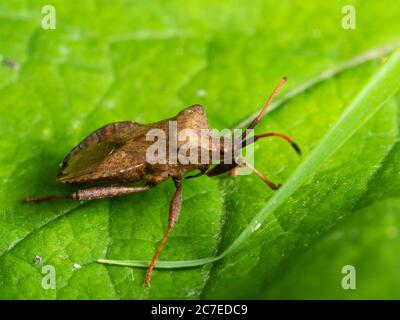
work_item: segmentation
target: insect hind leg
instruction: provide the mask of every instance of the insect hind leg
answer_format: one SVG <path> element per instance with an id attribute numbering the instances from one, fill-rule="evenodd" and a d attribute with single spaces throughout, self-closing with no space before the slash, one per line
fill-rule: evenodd
<path id="1" fill-rule="evenodd" d="M 125 195 L 138 192 L 142 192 L 150 189 L 154 185 L 150 184 L 147 184 L 143 186 L 116 186 L 100 187 L 96 187 L 84 189 L 79 190 L 71 194 L 65 195 L 51 195 L 44 197 L 38 197 L 26 198 L 22 201 L 28 203 L 31 202 L 42 202 L 54 199 L 65 199 L 88 200 L 92 200 L 97 199 L 108 198 Z"/>

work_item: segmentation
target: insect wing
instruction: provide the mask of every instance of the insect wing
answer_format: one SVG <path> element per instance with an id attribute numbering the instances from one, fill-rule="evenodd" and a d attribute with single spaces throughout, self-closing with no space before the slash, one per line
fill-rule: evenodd
<path id="1" fill-rule="evenodd" d="M 117 152 L 128 143 L 133 141 L 137 138 L 143 136 L 147 130 L 146 126 L 133 122 L 124 121 L 109 124 L 93 132 L 74 148 L 70 152 L 63 161 L 58 177 L 59 182 L 69 182 L 82 176 L 88 175 L 94 171 L 108 158 Z"/>

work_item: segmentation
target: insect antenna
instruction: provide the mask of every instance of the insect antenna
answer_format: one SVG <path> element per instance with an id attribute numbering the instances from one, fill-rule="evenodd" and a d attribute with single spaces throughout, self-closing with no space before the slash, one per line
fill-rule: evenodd
<path id="1" fill-rule="evenodd" d="M 272 101 L 272 100 L 286 81 L 287 81 L 287 77 L 283 77 L 279 83 L 273 91 L 262 109 L 260 112 L 243 133 L 241 138 L 242 142 L 244 141 L 247 135 L 247 131 L 250 130 L 254 129 L 256 126 L 260 121 L 264 115 Z"/>
<path id="2" fill-rule="evenodd" d="M 242 148 L 243 148 L 260 139 L 268 137 L 277 137 L 282 139 L 288 142 L 292 147 L 297 154 L 301 155 L 302 153 L 300 147 L 288 136 L 287 135 L 275 132 L 267 132 L 269 133 L 258 134 L 260 135 L 255 135 L 252 139 L 250 138 L 242 142 Z"/>

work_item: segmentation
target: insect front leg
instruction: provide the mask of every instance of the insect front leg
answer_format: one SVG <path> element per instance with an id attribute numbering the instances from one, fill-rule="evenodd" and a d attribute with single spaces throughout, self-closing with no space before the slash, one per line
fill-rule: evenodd
<path id="1" fill-rule="evenodd" d="M 55 199 L 65 199 L 88 200 L 92 200 L 97 199 L 108 198 L 125 195 L 138 192 L 142 192 L 147 190 L 154 186 L 153 184 L 147 184 L 143 186 L 118 186 L 100 187 L 96 187 L 79 190 L 71 194 L 65 195 L 51 195 L 44 197 L 39 197 L 25 198 L 22 202 L 41 202 L 50 200 Z"/>
<path id="2" fill-rule="evenodd" d="M 249 168 L 251 170 L 265 183 L 273 190 L 276 190 L 280 188 L 281 186 L 281 184 L 276 184 L 267 178 L 260 172 L 248 162 L 243 160 L 242 165 Z"/>
<path id="3" fill-rule="evenodd" d="M 238 172 L 241 168 L 247 167 L 253 171 L 256 175 L 268 185 L 271 189 L 276 190 L 281 186 L 280 184 L 276 184 L 271 181 L 258 171 L 258 170 L 242 159 L 239 164 L 235 163 L 231 164 L 222 164 L 224 163 L 219 164 L 211 169 L 206 173 L 204 173 L 208 176 L 214 176 L 222 174 L 229 171 L 229 175 L 232 177 L 236 176 Z"/>
<path id="4" fill-rule="evenodd" d="M 175 187 L 176 185 L 176 190 L 170 204 L 169 215 L 169 221 L 167 229 L 152 259 L 146 274 L 144 285 L 148 285 L 150 281 L 151 275 L 155 265 L 155 263 L 165 244 L 174 226 L 178 219 L 180 213 L 182 201 L 182 179 L 174 179 Z"/>

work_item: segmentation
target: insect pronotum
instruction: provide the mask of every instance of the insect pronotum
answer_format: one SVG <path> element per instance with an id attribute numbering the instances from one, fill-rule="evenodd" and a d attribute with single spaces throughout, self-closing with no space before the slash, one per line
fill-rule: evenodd
<path id="1" fill-rule="evenodd" d="M 182 199 L 182 182 L 184 178 L 193 178 L 205 175 L 210 177 L 222 174 L 229 171 L 231 176 L 236 175 L 238 169 L 243 166 L 247 166 L 272 189 L 278 189 L 280 185 L 275 184 L 246 162 L 242 162 L 237 159 L 227 164 L 224 158 L 216 165 L 210 162 L 206 163 L 168 163 L 170 162 L 152 164 L 147 161 L 146 152 L 152 142 L 145 138 L 147 134 L 151 129 L 158 129 L 168 132 L 168 126 L 171 121 L 176 121 L 178 130 L 191 129 L 197 132 L 201 130 L 209 130 L 207 118 L 201 105 L 194 105 L 184 109 L 172 118 L 145 125 L 129 121 L 111 123 L 95 131 L 88 136 L 69 153 L 64 160 L 57 178 L 59 182 L 78 186 L 90 185 L 71 194 L 63 195 L 52 195 L 41 197 L 25 198 L 23 202 L 39 202 L 54 199 L 66 199 L 89 200 L 114 197 L 148 190 L 165 180 L 171 178 L 175 185 L 176 189 L 170 203 L 168 226 L 149 265 L 144 281 L 145 285 L 149 284 L 152 272 L 156 262 L 180 214 Z M 287 135 L 271 132 L 255 135 L 253 140 L 247 138 L 248 133 L 245 129 L 237 141 L 229 141 L 232 143 L 239 142 L 240 149 L 265 137 L 277 137 L 285 140 L 290 143 L 296 152 L 300 154 L 300 149 Z M 258 115 L 246 129 L 254 129 L 263 117 L 274 96 L 285 82 L 287 78 L 283 78 L 274 90 Z M 199 148 L 206 148 L 208 152 L 215 151 L 215 146 L 211 139 L 206 146 L 199 146 Z M 226 145 L 226 139 L 223 144 L 218 144 L 218 152 L 223 156 Z M 187 173 L 194 170 L 200 170 L 197 174 L 184 177 Z M 127 184 L 141 181 L 145 181 L 145 185 L 131 185 Z M 178 144 L 178 148 L 183 146 Z"/>

